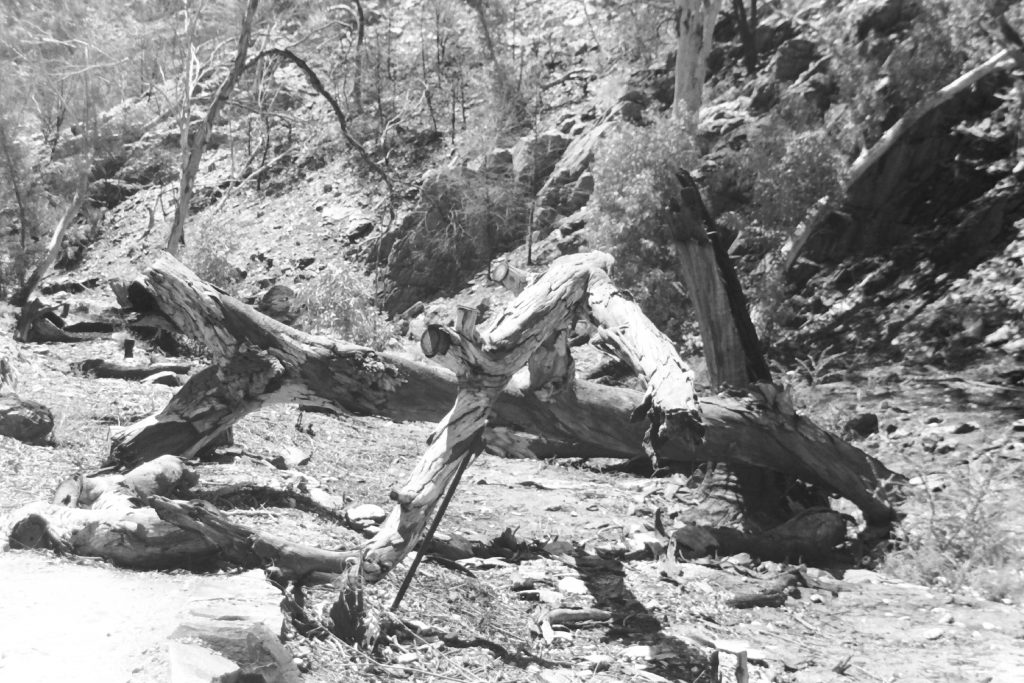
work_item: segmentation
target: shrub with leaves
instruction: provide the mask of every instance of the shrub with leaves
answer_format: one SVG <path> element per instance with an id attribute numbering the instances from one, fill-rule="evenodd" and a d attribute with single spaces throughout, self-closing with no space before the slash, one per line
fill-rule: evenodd
<path id="1" fill-rule="evenodd" d="M 240 272 L 229 260 L 228 255 L 243 253 L 239 236 L 231 232 L 206 225 L 195 225 L 188 234 L 185 248 L 182 253 L 182 260 L 197 276 L 233 296 L 238 294 L 241 278 Z"/>
<path id="2" fill-rule="evenodd" d="M 785 243 L 823 201 L 825 208 L 839 201 L 842 195 L 846 163 L 838 151 L 835 138 L 822 126 L 817 114 L 801 97 L 783 99 L 777 108 L 754 128 L 749 135 L 747 146 L 738 152 L 721 158 L 715 171 L 709 176 L 710 195 L 715 203 L 735 202 L 736 208 L 719 221 L 725 225 L 733 223 L 743 244 L 740 253 L 758 263 L 763 257 L 777 255 Z M 755 272 L 752 276 L 747 268 L 745 288 L 749 295 L 762 339 L 770 340 L 779 321 L 787 316 L 782 283 L 774 273 Z"/>
<path id="3" fill-rule="evenodd" d="M 394 327 L 376 305 L 373 279 L 365 275 L 349 264 L 329 267 L 303 286 L 297 297 L 298 306 L 302 312 L 298 324 L 311 332 L 339 338 L 343 340 L 381 350 L 395 334 Z"/>
<path id="4" fill-rule="evenodd" d="M 595 187 L 591 200 L 591 241 L 595 247 L 610 252 L 616 259 L 616 279 L 622 286 L 629 288 L 652 321 L 670 334 L 678 332 L 679 313 L 686 305 L 686 299 L 674 273 L 675 261 L 672 245 L 670 203 L 674 174 L 678 169 L 693 166 L 696 157 L 691 139 L 681 121 L 666 116 L 655 118 L 650 125 L 642 127 L 623 124 L 607 134 L 596 154 L 593 170 Z"/>
<path id="5" fill-rule="evenodd" d="M 842 7 L 832 21 L 820 23 L 821 43 L 829 46 L 832 57 L 830 67 L 839 87 L 839 99 L 846 106 L 845 127 L 848 132 L 857 131 L 862 139 L 849 141 L 858 146 L 871 146 L 885 129 L 923 98 L 950 82 L 968 66 L 972 54 L 982 58 L 993 49 L 991 41 L 977 38 L 980 32 L 969 28 L 977 25 L 978 18 L 987 15 L 985 3 L 980 0 L 930 0 L 915 5 L 915 15 L 912 20 L 892 26 L 890 34 L 882 35 L 872 29 L 866 34 L 858 30 L 858 24 L 864 17 L 864 3 L 849 3 Z"/>
<path id="6" fill-rule="evenodd" d="M 923 485 L 910 490 L 905 508 L 918 514 L 908 514 L 897 535 L 897 549 L 887 557 L 885 564 L 889 571 L 905 579 L 943 586 L 955 591 L 969 586 L 988 599 L 1021 599 L 1024 595 L 1024 573 L 1020 569 L 1024 556 L 1024 538 L 1015 530 L 1013 521 L 1006 512 L 1005 497 L 1012 494 L 1013 482 L 1021 466 L 996 454 L 975 459 L 960 467 L 945 486 L 937 486 L 926 478 Z"/>
<path id="7" fill-rule="evenodd" d="M 403 286 L 419 287 L 428 292 L 448 291 L 461 285 L 467 276 L 485 266 L 493 256 L 524 238 L 529 221 L 530 202 L 522 187 L 508 174 L 476 172 L 461 167 L 441 169 L 430 173 L 423 180 L 417 210 L 408 216 L 402 227 L 404 234 L 389 262 L 390 278 Z"/>

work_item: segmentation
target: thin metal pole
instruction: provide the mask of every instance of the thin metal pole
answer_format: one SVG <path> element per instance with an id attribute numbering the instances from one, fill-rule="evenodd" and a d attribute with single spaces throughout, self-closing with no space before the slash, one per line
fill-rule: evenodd
<path id="1" fill-rule="evenodd" d="M 471 459 L 482 450 L 482 443 L 478 442 L 473 449 L 468 451 L 464 454 L 461 462 L 434 518 L 426 534 L 420 542 L 419 548 L 391 606 L 391 611 L 397 611 L 425 553 L 426 548 L 433 536 Z"/>

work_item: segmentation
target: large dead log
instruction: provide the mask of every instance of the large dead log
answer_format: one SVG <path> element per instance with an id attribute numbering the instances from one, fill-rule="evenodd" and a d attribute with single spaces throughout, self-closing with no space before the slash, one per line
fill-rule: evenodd
<path id="1" fill-rule="evenodd" d="M 128 288 L 133 307 L 140 315 L 161 317 L 183 333 L 204 340 L 219 364 L 195 374 L 161 412 L 114 433 L 109 461 L 130 466 L 167 452 L 190 458 L 236 420 L 268 403 L 285 402 L 360 415 L 377 415 L 403 421 L 438 421 L 455 401 L 457 387 L 453 373 L 416 362 L 398 353 L 385 353 L 306 334 L 272 320 L 206 284 L 172 258 L 163 256 Z M 769 386 L 740 397 L 718 397 L 699 401 L 707 436 L 702 446 L 672 438 L 658 448 L 660 461 L 714 461 L 758 466 L 791 474 L 849 499 L 862 509 L 868 524 L 887 528 L 895 516 L 886 493 L 888 483 L 902 478 L 871 457 L 795 414 Z M 494 403 L 490 424 L 528 432 L 544 440 L 533 444 L 534 452 L 553 454 L 564 444 L 577 456 L 630 458 L 643 455 L 644 425 L 631 422 L 632 409 L 645 403 L 642 393 L 577 381 L 572 389 L 540 402 L 531 391 L 529 378 L 516 377 Z"/>
<path id="2" fill-rule="evenodd" d="M 177 457 L 167 455 L 147 463 L 124 475 L 88 477 L 77 475 L 59 485 L 53 503 L 35 502 L 13 511 L 0 520 L 0 549 L 44 548 L 84 556 L 102 557 L 122 566 L 141 568 L 199 568 L 209 565 L 219 554 L 218 546 L 178 525 L 161 521 L 153 509 L 139 506 L 139 497 L 170 493 L 193 482 L 194 476 Z"/>
<path id="3" fill-rule="evenodd" d="M 204 501 L 182 502 L 164 497 L 196 484 L 196 476 L 175 456 L 166 455 L 146 463 L 125 474 L 76 475 L 59 484 L 51 503 L 38 502 L 23 506 L 0 519 L 0 550 L 39 548 L 108 560 L 120 566 L 142 569 L 207 569 L 224 560 L 245 568 L 273 567 L 281 578 L 300 578 L 315 572 L 340 573 L 361 553 L 329 551 L 299 544 L 231 521 L 227 515 Z M 221 482 L 206 485 L 206 496 L 232 495 L 237 487 Z M 327 502 L 334 508 L 336 503 L 324 500 L 325 493 L 299 485 L 314 506 Z"/>
<path id="4" fill-rule="evenodd" d="M 145 380 L 155 375 L 167 373 L 180 374 L 187 374 L 193 366 L 188 363 L 174 363 L 170 362 L 146 364 L 135 362 L 120 362 L 97 358 L 93 358 L 76 363 L 72 367 L 83 374 L 89 374 L 99 378 L 108 378 L 130 380 L 134 381 Z"/>

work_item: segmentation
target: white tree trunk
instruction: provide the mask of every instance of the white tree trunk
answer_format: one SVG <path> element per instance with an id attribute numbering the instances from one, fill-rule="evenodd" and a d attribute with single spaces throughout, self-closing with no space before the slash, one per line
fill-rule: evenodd
<path id="1" fill-rule="evenodd" d="M 686 122 L 687 128 L 692 132 L 696 131 L 699 111 L 702 103 L 702 93 L 706 70 L 706 62 L 712 43 L 712 36 L 715 22 L 721 8 L 721 0 L 679 0 L 678 38 L 675 71 L 674 114 Z"/>

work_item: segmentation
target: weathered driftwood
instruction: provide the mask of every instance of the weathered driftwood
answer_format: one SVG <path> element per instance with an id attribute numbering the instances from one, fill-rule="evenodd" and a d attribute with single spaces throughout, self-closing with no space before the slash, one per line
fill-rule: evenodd
<path id="1" fill-rule="evenodd" d="M 359 551 L 331 551 L 292 542 L 284 538 L 231 521 L 228 516 L 211 505 L 199 501 L 191 502 L 174 500 L 161 496 L 153 496 L 145 499 L 163 522 L 179 527 L 218 550 L 219 558 L 245 568 L 273 567 L 278 575 L 288 579 L 305 577 L 314 573 L 340 574 L 361 556 Z"/>
<path id="2" fill-rule="evenodd" d="M 141 465 L 125 474 L 76 475 L 59 484 L 51 503 L 36 502 L 19 508 L 0 520 L 0 547 L 7 549 L 44 548 L 78 555 L 104 558 L 120 566 L 147 569 L 185 568 L 202 569 L 224 560 L 246 568 L 275 566 L 282 578 L 302 578 L 313 572 L 340 573 L 360 552 L 334 552 L 303 545 L 238 524 L 206 501 L 253 493 L 297 499 L 298 504 L 336 519 L 344 518 L 342 503 L 301 476 L 266 477 L 260 482 L 238 482 L 236 477 L 211 475 L 198 487 L 196 475 L 175 456 L 166 455 Z M 166 497 L 196 487 L 190 494 L 200 499 L 189 502 L 171 500 Z"/>
<path id="3" fill-rule="evenodd" d="M 695 391 L 693 371 L 682 361 L 671 341 L 645 316 L 639 306 L 612 283 L 605 269 L 590 273 L 586 312 L 598 331 L 592 342 L 612 349 L 620 356 L 646 381 L 647 387 L 643 401 L 637 405 L 632 417 L 638 419 L 647 416 L 650 426 L 642 442 L 649 455 L 655 457 L 661 446 L 670 440 L 683 439 L 695 447 L 702 442 L 705 432 Z M 575 380 L 573 362 L 569 351 L 566 330 L 551 340 L 530 358 L 531 381 L 528 389 L 542 401 L 550 401 L 561 391 L 569 389 Z M 529 274 L 503 261 L 496 261 L 489 271 L 490 278 L 518 295 L 531 279 Z M 558 388 L 553 388 L 540 379 L 546 377 L 561 377 Z"/>
<path id="4" fill-rule="evenodd" d="M 549 400 L 572 391 L 571 362 L 562 361 L 567 355 L 566 334 L 578 318 L 597 307 L 603 311 L 616 310 L 609 300 L 614 295 L 606 273 L 612 258 L 599 252 L 559 258 L 542 276 L 528 286 L 482 331 L 476 329 L 476 309 L 459 308 L 455 328 L 434 328 L 424 336 L 423 348 L 432 356 L 455 370 L 459 388 L 453 407 L 428 440 L 428 446 L 406 484 L 392 492 L 392 498 L 398 503 L 366 550 L 362 560 L 362 577 L 371 581 L 379 579 L 411 549 L 426 525 L 428 515 L 455 477 L 462 461 L 483 450 L 483 436 L 492 407 L 517 370 L 529 364 L 529 386 Z M 691 431 L 679 437 L 690 442 L 698 441 L 703 430 L 695 417 L 695 401 L 692 391 L 692 374 L 679 374 L 690 379 L 685 427 Z M 659 392 L 674 397 L 679 393 L 662 386 Z M 673 415 L 667 409 L 659 415 Z"/>
<path id="5" fill-rule="evenodd" d="M 378 353 L 366 348 L 308 335 L 269 319 L 199 280 L 178 262 L 165 255 L 128 288 L 135 310 L 149 318 L 160 316 L 183 333 L 204 340 L 219 365 L 201 370 L 176 394 L 162 412 L 114 433 L 109 461 L 130 466 L 166 452 L 191 457 L 236 420 L 268 403 L 288 402 L 345 413 L 374 414 L 399 420 L 437 421 L 454 401 L 458 389 L 453 374 L 392 353 Z M 895 516 L 886 494 L 886 482 L 900 477 L 869 456 L 795 414 L 770 386 L 741 397 L 717 397 L 699 401 L 706 432 L 705 443 L 699 446 L 673 438 L 659 446 L 660 461 L 716 461 L 757 466 L 791 474 L 851 500 L 862 509 L 869 524 L 887 528 Z M 496 399 L 489 424 L 531 433 L 530 451 L 548 457 L 563 449 L 576 456 L 631 458 L 643 454 L 644 425 L 631 422 L 632 409 L 645 403 L 640 393 L 577 380 L 571 392 L 558 393 L 548 401 L 537 400 L 529 390 L 530 379 L 516 377 Z"/>
<path id="6" fill-rule="evenodd" d="M 194 476 L 176 457 L 168 455 L 148 463 L 124 475 L 109 475 L 94 477 L 75 476 L 60 485 L 52 503 L 36 502 L 13 511 L 0 521 L 0 546 L 6 549 L 43 548 L 85 556 L 101 557 L 123 566 L 143 568 L 203 567 L 217 557 L 218 547 L 202 537 L 172 524 L 161 521 L 153 509 L 139 506 L 138 498 L 161 493 L 170 493 L 194 481 Z"/>
<path id="7" fill-rule="evenodd" d="M 85 360 L 75 364 L 75 369 L 84 374 L 90 374 L 98 378 L 108 378 L 138 381 L 163 373 L 186 374 L 192 369 L 191 364 L 170 362 L 147 364 L 113 361 L 96 358 Z"/>

